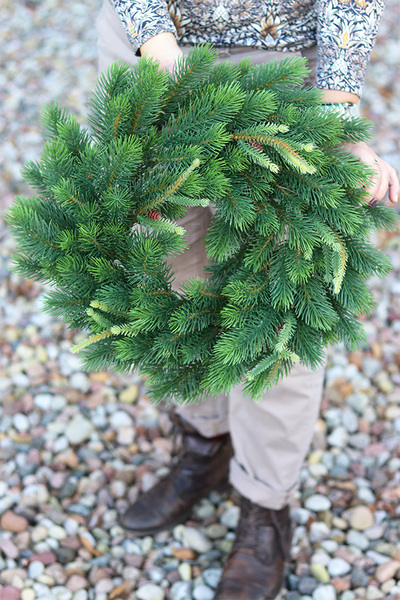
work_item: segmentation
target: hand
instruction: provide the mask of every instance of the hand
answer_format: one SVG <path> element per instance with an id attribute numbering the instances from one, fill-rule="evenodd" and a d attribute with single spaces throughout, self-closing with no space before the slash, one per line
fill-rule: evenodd
<path id="1" fill-rule="evenodd" d="M 370 205 L 374 205 L 385 197 L 388 191 L 389 200 L 393 203 L 397 203 L 400 189 L 400 183 L 395 169 L 383 160 L 364 142 L 346 143 L 341 147 L 373 168 L 375 172 L 375 176 L 370 186 L 364 186 L 368 193 Z"/>
<path id="2" fill-rule="evenodd" d="M 161 69 L 169 71 L 171 73 L 173 69 L 175 61 L 180 58 L 183 54 L 176 41 L 175 37 L 172 33 L 166 32 L 157 35 L 145 42 L 140 48 L 141 55 L 149 57 L 159 61 Z"/>

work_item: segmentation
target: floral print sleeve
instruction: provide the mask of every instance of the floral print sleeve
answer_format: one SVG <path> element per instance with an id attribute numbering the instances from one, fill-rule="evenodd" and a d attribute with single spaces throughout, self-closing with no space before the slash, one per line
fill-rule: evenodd
<path id="1" fill-rule="evenodd" d="M 374 43 L 385 0 L 109 0 L 114 6 L 124 26 L 133 48 L 137 53 L 144 42 L 162 32 L 174 32 L 179 44 L 195 45 L 206 42 L 219 46 L 244 46 L 283 51 L 298 51 L 318 44 L 318 61 L 315 84 L 320 88 L 347 91 L 360 95 L 370 54 Z"/>
<path id="2" fill-rule="evenodd" d="M 148 40 L 160 33 L 167 32 L 177 33 L 175 27 L 169 14 L 166 2 L 162 0 L 110 0 L 122 22 L 126 31 L 127 35 L 135 53 L 139 53 L 140 46 Z"/>
<path id="3" fill-rule="evenodd" d="M 317 0 L 317 28 L 318 62 L 316 77 L 316 84 L 318 88 L 340 90 L 354 93 L 360 96 L 370 55 L 376 38 L 379 23 L 384 7 L 384 0 Z"/>

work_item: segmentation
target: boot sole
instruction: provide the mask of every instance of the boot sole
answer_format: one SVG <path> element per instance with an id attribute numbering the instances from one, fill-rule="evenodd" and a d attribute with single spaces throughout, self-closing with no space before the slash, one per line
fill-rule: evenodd
<path id="1" fill-rule="evenodd" d="M 144 529 L 139 529 L 131 528 L 122 522 L 121 518 L 118 518 L 118 524 L 124 529 L 129 532 L 138 537 L 143 537 L 149 535 L 153 535 L 160 532 L 169 530 L 179 524 L 183 524 L 190 516 L 193 508 L 201 499 L 201 498 L 186 511 L 181 513 L 178 517 L 166 523 L 156 527 Z M 223 481 L 214 489 L 220 493 L 228 492 L 231 487 L 228 481 Z M 208 492 L 203 496 L 205 497 L 211 492 Z"/>

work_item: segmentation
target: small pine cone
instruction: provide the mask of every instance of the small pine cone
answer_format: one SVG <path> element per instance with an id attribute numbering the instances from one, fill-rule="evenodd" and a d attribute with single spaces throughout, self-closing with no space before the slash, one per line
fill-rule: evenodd
<path id="1" fill-rule="evenodd" d="M 261 152 L 263 152 L 263 148 L 258 142 L 253 140 L 254 141 L 250 141 L 249 143 L 252 147 Z"/>
<path id="2" fill-rule="evenodd" d="M 153 210 L 149 210 L 146 215 L 147 217 L 148 218 L 152 220 L 159 220 L 161 217 L 161 213 L 158 211 L 154 209 Z"/>

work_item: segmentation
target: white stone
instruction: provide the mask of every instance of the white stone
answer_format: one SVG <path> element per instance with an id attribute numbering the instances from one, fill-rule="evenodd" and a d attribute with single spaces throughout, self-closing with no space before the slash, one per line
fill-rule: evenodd
<path id="1" fill-rule="evenodd" d="M 34 589 L 32 588 L 26 588 L 21 590 L 21 600 L 35 600 L 36 598 L 36 593 Z"/>
<path id="2" fill-rule="evenodd" d="M 349 434 L 343 426 L 340 426 L 335 428 L 332 432 L 327 438 L 329 445 L 341 448 L 344 448 L 348 444 L 349 438 Z"/>
<path id="3" fill-rule="evenodd" d="M 220 522 L 224 525 L 230 529 L 236 529 L 240 516 L 240 509 L 237 505 L 229 507 L 221 516 Z"/>
<path id="4" fill-rule="evenodd" d="M 330 563 L 331 557 L 327 554 L 324 552 L 320 551 L 316 551 L 311 557 L 311 561 L 310 559 L 311 564 L 316 564 L 321 565 L 325 567 Z"/>
<path id="5" fill-rule="evenodd" d="M 83 589 L 76 591 L 73 597 L 73 600 L 87 600 L 88 598 L 88 594 L 87 590 Z"/>
<path id="6" fill-rule="evenodd" d="M 366 599 L 369 600 L 380 600 L 384 598 L 384 593 L 378 588 L 374 586 L 370 585 L 368 587 L 367 585 L 366 595 Z"/>
<path id="7" fill-rule="evenodd" d="M 351 571 L 351 566 L 348 562 L 341 558 L 332 558 L 328 564 L 328 571 L 331 577 L 340 577 L 347 574 Z"/>
<path id="8" fill-rule="evenodd" d="M 326 585 L 321 585 L 317 587 L 314 591 L 312 595 L 313 600 L 336 600 L 336 591 L 333 585 L 328 584 Z"/>
<path id="9" fill-rule="evenodd" d="M 119 445 L 125 446 L 129 446 L 134 442 L 135 436 L 135 431 L 134 427 L 131 425 L 129 426 L 125 426 L 118 428 L 117 433 L 117 441 Z"/>
<path id="10" fill-rule="evenodd" d="M 329 510 L 331 506 L 331 501 L 325 496 L 321 494 L 315 494 L 308 497 L 304 503 L 305 508 L 312 511 L 317 512 Z"/>
<path id="11" fill-rule="evenodd" d="M 75 372 L 80 372 L 82 368 L 82 363 L 80 358 L 78 355 L 67 352 L 62 352 L 59 358 L 60 369 L 63 376 L 68 376 Z"/>
<path id="12" fill-rule="evenodd" d="M 117 430 L 121 427 L 132 427 L 133 422 L 131 417 L 127 412 L 120 410 L 115 411 L 110 417 L 110 423 L 113 429 Z"/>
<path id="13" fill-rule="evenodd" d="M 55 586 L 51 588 L 52 600 L 71 600 L 72 598 L 72 592 L 65 587 L 60 585 L 61 586 Z"/>
<path id="14" fill-rule="evenodd" d="M 319 542 L 326 539 L 330 538 L 330 530 L 328 526 L 323 522 L 319 522 L 317 521 L 310 524 L 309 538 L 312 543 Z"/>
<path id="15" fill-rule="evenodd" d="M 81 372 L 77 372 L 70 375 L 69 382 L 70 386 L 84 393 L 88 392 L 91 388 L 91 384 L 90 380 L 87 375 Z"/>
<path id="16" fill-rule="evenodd" d="M 212 547 L 210 540 L 198 529 L 191 527 L 185 527 L 182 536 L 184 545 L 201 554 L 209 551 Z"/>
<path id="17" fill-rule="evenodd" d="M 187 562 L 183 562 L 179 564 L 177 569 L 182 581 L 190 581 L 192 577 L 192 570 L 191 565 Z"/>
<path id="18" fill-rule="evenodd" d="M 89 439 L 91 435 L 94 430 L 94 426 L 89 420 L 82 416 L 83 415 L 77 414 L 68 425 L 66 429 L 65 434 L 70 444 L 79 444 Z"/>
<path id="19" fill-rule="evenodd" d="M 34 397 L 34 405 L 41 409 L 42 410 L 46 411 L 51 409 L 52 408 L 54 396 L 50 394 L 42 393 L 44 394 L 39 394 Z"/>
<path id="20" fill-rule="evenodd" d="M 201 584 L 194 588 L 193 595 L 194 600 L 213 600 L 214 596 L 214 591 L 209 587 Z"/>
<path id="21" fill-rule="evenodd" d="M 29 430 L 30 426 L 29 420 L 28 420 L 27 416 L 21 413 L 16 413 L 13 417 L 13 424 L 16 430 L 20 432 L 25 432 Z"/>
<path id="22" fill-rule="evenodd" d="M 49 536 L 54 539 L 60 541 L 66 538 L 67 534 L 64 528 L 58 525 L 53 525 L 49 530 Z"/>
<path id="23" fill-rule="evenodd" d="M 140 587 L 136 592 L 136 596 L 138 600 L 164 600 L 165 596 L 163 589 L 161 587 L 151 583 L 147 583 Z"/>
<path id="24" fill-rule="evenodd" d="M 44 570 L 44 564 L 38 560 L 34 560 L 29 564 L 28 569 L 28 576 L 32 579 L 36 579 L 41 575 L 43 574 Z"/>

